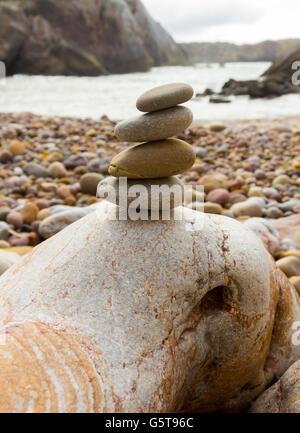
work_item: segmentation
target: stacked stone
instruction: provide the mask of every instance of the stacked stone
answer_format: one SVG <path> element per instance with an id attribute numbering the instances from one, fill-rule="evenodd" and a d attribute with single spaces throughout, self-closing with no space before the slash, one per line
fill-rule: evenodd
<path id="1" fill-rule="evenodd" d="M 172 138 L 184 130 L 192 123 L 193 113 L 186 107 L 179 105 L 191 99 L 194 92 L 190 85 L 182 83 L 173 83 L 154 88 L 141 95 L 138 99 L 136 105 L 138 109 L 146 114 L 121 122 L 115 127 L 115 134 L 122 141 L 140 143 L 126 149 L 114 157 L 110 164 L 109 173 L 112 177 L 106 179 L 99 184 L 98 193 L 102 187 L 112 186 L 117 193 L 117 204 L 121 205 L 118 194 L 119 178 L 125 176 L 128 180 L 128 187 L 138 184 L 146 186 L 149 194 L 149 200 L 144 206 L 153 208 L 151 201 L 151 185 L 157 185 L 180 186 L 183 199 L 184 184 L 175 176 L 184 172 L 194 165 L 196 156 L 193 148 L 187 143 L 176 138 Z M 171 198 L 171 208 L 180 205 Z M 128 204 L 136 198 L 128 198 Z M 161 210 L 162 204 L 160 199 L 159 207 Z"/>

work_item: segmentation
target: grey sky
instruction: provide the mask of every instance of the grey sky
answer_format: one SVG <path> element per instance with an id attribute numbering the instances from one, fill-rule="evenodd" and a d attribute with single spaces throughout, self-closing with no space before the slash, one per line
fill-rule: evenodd
<path id="1" fill-rule="evenodd" d="M 182 1 L 176 0 L 142 0 L 152 16 L 166 28 L 178 42 L 187 41 L 226 41 L 238 43 L 257 42 L 268 39 L 300 38 L 300 27 L 299 23 L 300 11 L 300 0 L 186 0 Z"/>

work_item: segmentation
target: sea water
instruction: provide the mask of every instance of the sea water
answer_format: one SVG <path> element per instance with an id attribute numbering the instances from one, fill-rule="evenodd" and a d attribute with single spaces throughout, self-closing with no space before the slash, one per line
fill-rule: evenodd
<path id="1" fill-rule="evenodd" d="M 224 84 L 230 77 L 239 80 L 257 79 L 270 65 L 266 62 L 248 62 L 246 63 L 228 63 L 223 66 L 215 63 L 211 64 L 196 64 L 192 66 L 178 66 L 153 68 L 149 72 L 93 77 L 76 77 L 56 76 L 52 77 L 19 75 L 7 78 L 0 88 L 0 112 L 31 112 L 44 115 L 75 116 L 81 118 L 89 117 L 96 119 L 105 114 L 116 120 L 127 118 L 138 114 L 134 103 L 140 94 L 152 87 L 170 82 L 188 82 L 194 87 L 196 93 L 202 93 L 207 87 L 219 92 Z M 230 97 L 231 103 L 213 104 L 209 102 L 209 98 L 195 98 L 186 104 L 193 110 L 195 119 L 204 120 L 222 120 L 266 118 L 278 118 L 300 114 L 300 95 L 293 94 L 271 99 L 250 99 L 246 96 Z"/>

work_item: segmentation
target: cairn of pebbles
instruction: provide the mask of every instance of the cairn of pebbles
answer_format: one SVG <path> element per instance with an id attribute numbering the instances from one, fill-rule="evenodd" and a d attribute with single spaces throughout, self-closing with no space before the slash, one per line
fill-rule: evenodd
<path id="1" fill-rule="evenodd" d="M 113 158 L 108 170 L 111 177 L 107 178 L 100 183 L 98 189 L 98 196 L 101 196 L 108 185 L 113 188 L 116 194 L 115 204 L 122 206 L 119 191 L 119 178 L 124 176 L 128 179 L 127 188 L 138 185 L 143 185 L 147 190 L 147 200 L 140 203 L 140 208 L 147 209 L 161 210 L 163 206 L 164 195 L 159 193 L 159 201 L 155 201 L 152 192 L 152 185 L 173 187 L 177 185 L 181 194 L 180 203 L 176 194 L 176 201 L 173 194 L 169 194 L 167 205 L 172 208 L 183 204 L 184 184 L 175 176 L 186 171 L 193 166 L 196 156 L 193 147 L 184 141 L 174 138 L 169 138 L 175 136 L 187 128 L 192 123 L 193 113 L 186 107 L 179 105 L 191 99 L 194 92 L 190 85 L 182 83 L 173 83 L 154 88 L 141 95 L 136 102 L 137 109 L 146 114 L 119 123 L 115 129 L 116 136 L 122 141 L 139 143 L 124 150 Z M 127 205 L 138 197 L 128 197 L 128 188 L 127 191 Z"/>

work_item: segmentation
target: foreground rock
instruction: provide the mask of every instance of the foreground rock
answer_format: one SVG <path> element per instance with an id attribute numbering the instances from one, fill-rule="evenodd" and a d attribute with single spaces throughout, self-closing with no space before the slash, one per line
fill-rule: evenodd
<path id="1" fill-rule="evenodd" d="M 259 240 L 238 222 L 221 216 L 209 216 L 183 208 L 184 221 L 111 221 L 110 214 L 115 207 L 103 201 L 96 212 L 85 217 L 36 248 L 0 279 L 1 320 L 5 323 L 6 343 L 0 346 L 0 410 L 7 412 L 133 412 L 213 411 L 246 408 L 275 378 L 279 377 L 299 357 L 299 347 L 291 345 L 290 322 L 299 318 L 298 297 L 282 274 L 278 274 L 270 257 Z M 283 305 L 288 305 L 290 309 L 274 313 Z M 23 386 L 30 381 L 30 387 Z"/>
<path id="2" fill-rule="evenodd" d="M 159 24 L 152 19 L 143 5 L 139 0 L 106 0 L 84 1 L 71 0 L 66 3 L 53 0 L 32 0 L 24 1 L 13 0 L 0 2 L 0 57 L 7 65 L 8 74 L 21 73 L 55 75 L 85 75 L 97 76 L 102 74 L 131 72 L 136 71 L 146 71 L 152 66 L 182 64 L 188 64 L 188 58 L 184 51 Z"/>

